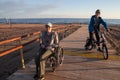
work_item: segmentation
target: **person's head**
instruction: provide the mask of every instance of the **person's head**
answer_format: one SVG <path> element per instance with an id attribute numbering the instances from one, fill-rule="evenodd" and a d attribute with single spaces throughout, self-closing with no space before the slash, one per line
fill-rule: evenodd
<path id="1" fill-rule="evenodd" d="M 52 26 L 53 27 L 52 23 L 48 22 L 45 26 L 46 27 L 46 31 L 49 32 L 53 31 L 52 30 Z"/>
<path id="2" fill-rule="evenodd" d="M 99 9 L 97 9 L 95 13 L 96 17 L 99 17 L 101 13 Z"/>

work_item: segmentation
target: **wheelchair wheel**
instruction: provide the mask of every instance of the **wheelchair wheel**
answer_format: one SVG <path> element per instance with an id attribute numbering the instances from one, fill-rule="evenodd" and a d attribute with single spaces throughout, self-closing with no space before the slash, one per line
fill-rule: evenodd
<path id="1" fill-rule="evenodd" d="M 64 56 L 63 53 L 63 48 L 60 48 L 59 51 L 59 57 L 58 55 L 59 59 L 59 65 L 63 63 Z"/>
<path id="2" fill-rule="evenodd" d="M 46 68 L 48 68 L 51 72 L 51 68 L 53 73 L 54 72 L 57 66 L 57 59 L 53 54 L 49 56 L 46 60 Z"/>
<path id="3" fill-rule="evenodd" d="M 108 50 L 106 45 L 102 45 L 103 55 L 105 60 L 109 59 L 108 58 Z"/>
<path id="4" fill-rule="evenodd" d="M 52 70 L 52 72 L 56 72 L 55 71 L 57 64 L 57 60 L 55 56 L 51 56 L 50 59 L 50 63 Z"/>

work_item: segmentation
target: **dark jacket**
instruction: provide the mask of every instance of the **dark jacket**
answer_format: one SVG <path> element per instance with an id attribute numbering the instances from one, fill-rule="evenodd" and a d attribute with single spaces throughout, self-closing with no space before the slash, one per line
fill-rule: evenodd
<path id="1" fill-rule="evenodd" d="M 95 23 L 95 16 L 94 14 L 91 18 L 89 26 L 89 32 L 93 32 L 94 31 Z M 107 31 L 108 27 L 106 23 L 105 21 L 104 23 L 104 21 L 100 16 L 99 19 L 97 27 L 100 28 L 100 24 L 102 24 Z"/>

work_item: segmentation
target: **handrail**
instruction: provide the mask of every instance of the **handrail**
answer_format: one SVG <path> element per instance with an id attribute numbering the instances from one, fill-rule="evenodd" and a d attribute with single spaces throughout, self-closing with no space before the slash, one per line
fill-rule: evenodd
<path id="1" fill-rule="evenodd" d="M 13 48 L 12 48 L 8 50 L 4 51 L 0 54 L 0 58 L 1 57 L 10 53 L 20 49 L 24 47 L 22 46 L 18 46 Z"/>
<path id="2" fill-rule="evenodd" d="M 115 38 L 112 38 L 114 37 L 110 34 L 112 33 L 106 33 L 106 37 L 111 44 L 116 50 L 118 53 L 115 53 L 118 55 L 120 51 L 119 47 L 120 49 L 120 47 L 117 42 Z"/>
<path id="3" fill-rule="evenodd" d="M 55 27 L 52 29 L 62 29 L 67 27 L 65 26 L 61 26 L 63 27 L 59 26 L 61 27 Z"/>
<path id="4" fill-rule="evenodd" d="M 22 34 L 21 38 L 30 37 L 32 35 L 40 34 L 40 31 L 32 33 L 29 34 L 23 35 Z"/>
<path id="5" fill-rule="evenodd" d="M 14 38 L 9 40 L 2 41 L 1 40 L 0 45 L 3 44 L 11 42 L 18 40 L 22 39 L 20 38 L 22 37 L 16 37 L 18 38 Z"/>
<path id="6" fill-rule="evenodd" d="M 20 50 L 21 59 L 22 63 L 22 67 L 24 70 L 25 66 L 23 52 L 23 46 L 24 46 L 38 39 L 38 38 L 35 39 L 28 42 L 24 44 L 22 44 L 21 39 L 26 37 L 30 37 L 31 35 L 35 35 L 40 34 L 40 31 L 37 32 L 35 32 L 30 34 L 24 35 L 20 37 L 15 38 L 3 41 L 0 42 L 0 45 L 8 43 L 19 40 L 19 42 L 20 44 L 16 47 L 9 49 L 8 49 L 4 51 L 0 52 L 0 57 L 4 56 L 8 54 L 17 50 Z"/>

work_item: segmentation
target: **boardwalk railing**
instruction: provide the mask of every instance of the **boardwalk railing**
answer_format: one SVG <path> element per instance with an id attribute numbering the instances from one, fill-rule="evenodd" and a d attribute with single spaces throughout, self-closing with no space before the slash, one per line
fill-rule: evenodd
<path id="1" fill-rule="evenodd" d="M 1 52 L 0 53 L 0 57 L 10 54 L 10 53 L 15 51 L 20 50 L 20 53 L 22 65 L 23 70 L 25 67 L 25 65 L 23 53 L 23 47 L 37 40 L 37 41 L 41 41 L 40 40 L 41 37 L 40 37 L 41 32 L 39 31 L 37 32 L 36 32 L 25 35 L 11 39 L 2 41 L 1 40 L 0 45 L 1 45 L 13 42 L 15 41 L 19 41 L 19 44 L 16 46 L 9 49 L 5 50 Z M 79 26 L 74 27 L 76 26 L 72 27 L 68 26 L 70 27 L 58 27 L 52 28 L 56 31 L 57 31 L 60 37 L 60 40 L 67 36 L 79 28 Z M 32 41 L 27 42 L 23 44 L 22 41 L 23 38 L 29 38 L 34 35 L 39 35 L 39 37 L 36 38 L 31 40 Z"/>
<path id="2" fill-rule="evenodd" d="M 120 46 L 118 40 L 115 39 L 114 36 L 111 35 L 111 33 L 106 33 L 106 36 L 108 40 L 111 44 L 116 50 L 118 53 L 115 54 L 119 55 L 120 53 Z M 110 28 L 111 31 L 115 29 Z M 116 31 L 117 33 L 117 30 Z"/>
<path id="3" fill-rule="evenodd" d="M 19 41 L 19 45 L 15 47 L 13 47 L 7 50 L 5 50 L 1 52 L 0 53 L 0 57 L 4 56 L 8 54 L 17 50 L 20 50 L 20 52 L 22 63 L 22 68 L 25 68 L 24 61 L 23 53 L 23 49 L 24 45 L 28 44 L 38 39 L 40 38 L 38 38 L 34 39 L 26 43 L 22 44 L 22 38 L 26 37 L 30 37 L 32 35 L 36 35 L 41 33 L 39 32 L 35 32 L 31 34 L 24 35 L 20 37 L 15 38 L 3 41 L 0 42 L 0 45 L 5 44 L 16 41 Z"/>

